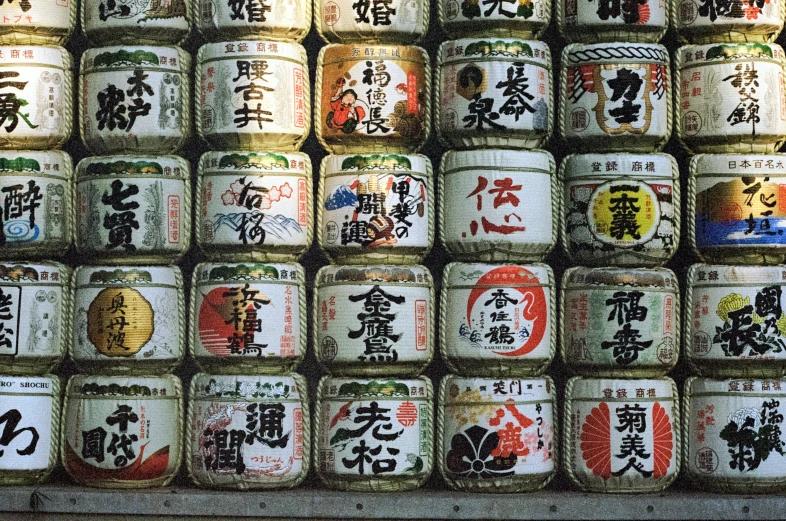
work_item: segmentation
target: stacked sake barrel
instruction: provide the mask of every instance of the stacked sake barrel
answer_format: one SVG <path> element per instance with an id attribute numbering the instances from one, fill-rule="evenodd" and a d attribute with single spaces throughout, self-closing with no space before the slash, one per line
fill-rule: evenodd
<path id="1" fill-rule="evenodd" d="M 435 120 L 441 142 L 450 149 L 442 158 L 439 176 L 439 234 L 443 246 L 456 262 L 447 265 L 443 273 L 439 325 L 441 355 L 451 373 L 442 379 L 438 400 L 437 467 L 450 489 L 474 492 L 524 492 L 538 490 L 550 482 L 557 468 L 556 390 L 550 377 L 543 375 L 556 353 L 556 298 L 553 269 L 541 262 L 557 243 L 560 188 L 552 155 L 541 149 L 551 136 L 554 116 L 551 50 L 538 39 L 551 20 L 551 2 L 542 0 L 497 3 L 464 1 L 461 5 L 453 0 L 438 2 L 440 24 L 450 39 L 439 47 L 435 91 Z"/>
<path id="2" fill-rule="evenodd" d="M 190 55 L 175 45 L 189 34 L 189 14 L 184 2 L 138 4 L 129 12 L 129 6 L 90 0 L 80 3 L 81 28 L 91 45 L 81 56 L 78 103 L 80 136 L 90 155 L 76 166 L 75 229 L 78 262 L 85 264 L 76 268 L 71 285 L 74 301 L 71 311 L 62 318 L 71 324 L 70 355 L 83 374 L 73 376 L 67 385 L 62 422 L 62 464 L 75 481 L 92 487 L 133 488 L 167 485 L 177 473 L 181 462 L 183 431 L 183 395 L 179 378 L 171 374 L 184 358 L 186 313 L 183 277 L 176 264 L 190 248 L 191 187 L 189 162 L 177 155 L 189 141 L 191 128 Z"/>
<path id="3" fill-rule="evenodd" d="M 206 41 L 197 54 L 195 78 L 195 125 L 201 143 L 211 150 L 201 154 L 197 169 L 195 227 L 196 246 L 209 261 L 196 265 L 191 284 L 189 340 L 191 353 L 202 371 L 191 380 L 186 425 L 186 468 L 196 486 L 239 490 L 288 488 L 299 485 L 309 472 L 311 449 L 309 401 L 306 380 L 294 371 L 305 356 L 307 341 L 306 273 L 297 261 L 313 242 L 312 168 L 309 156 L 298 151 L 311 128 L 310 82 L 305 49 L 299 44 L 311 27 L 312 2 L 300 0 L 292 2 L 251 2 L 234 4 L 194 1 L 194 28 Z"/>
<path id="4" fill-rule="evenodd" d="M 782 294 L 786 279 L 784 231 L 780 202 L 785 156 L 777 153 L 786 138 L 786 107 L 784 100 L 784 50 L 773 42 L 784 25 L 784 4 L 754 3 L 739 9 L 701 10 L 688 1 L 675 8 L 673 24 L 688 44 L 675 52 L 677 136 L 691 155 L 687 199 L 690 246 L 702 262 L 691 267 L 687 275 L 684 324 L 685 355 L 694 374 L 685 384 L 683 401 L 686 475 L 696 487 L 725 492 L 748 493 L 782 490 L 786 481 L 783 447 L 786 442 L 780 405 L 786 394 L 786 333 Z"/>
<path id="5" fill-rule="evenodd" d="M 70 322 L 67 317 L 71 302 L 69 289 L 70 269 L 59 262 L 73 243 L 74 222 L 72 158 L 60 149 L 71 136 L 73 127 L 73 59 L 62 46 L 75 27 L 76 3 L 26 2 L 0 4 L 0 187 L 3 202 L 0 211 L 0 417 L 4 423 L 3 456 L 0 460 L 0 484 L 30 484 L 43 482 L 55 466 L 58 454 L 61 405 L 60 379 L 51 373 L 63 359 L 69 342 Z"/>
<path id="6" fill-rule="evenodd" d="M 313 344 L 317 360 L 328 374 L 320 380 L 317 391 L 314 436 L 316 471 L 325 486 L 341 490 L 370 491 L 403 491 L 420 487 L 431 474 L 433 463 L 433 393 L 431 381 L 421 375 L 433 358 L 436 302 L 432 275 L 420 262 L 432 248 L 436 210 L 432 165 L 427 157 L 417 154 L 430 133 L 431 66 L 426 51 L 415 45 L 426 32 L 429 21 L 429 2 L 373 3 L 346 1 L 316 1 L 315 23 L 320 36 L 329 44 L 319 52 L 316 71 L 315 134 L 329 154 L 321 163 L 316 215 L 318 244 L 333 264 L 323 267 L 316 275 L 313 305 Z"/>
<path id="7" fill-rule="evenodd" d="M 564 466 L 572 483 L 582 490 L 598 492 L 639 493 L 663 490 L 675 480 L 680 468 L 680 413 L 676 383 L 665 375 L 676 365 L 679 349 L 679 292 L 676 274 L 662 267 L 677 250 L 680 232 L 680 203 L 679 174 L 676 159 L 660 152 L 672 134 L 672 94 L 668 51 L 659 43 L 668 26 L 669 2 L 575 2 L 558 0 L 558 28 L 570 43 L 562 52 L 559 125 L 561 136 L 574 153 L 563 159 L 559 173 L 565 188 L 562 215 L 563 246 L 570 262 L 579 265 L 566 271 L 561 284 L 561 356 L 569 371 L 576 375 L 566 385 L 564 411 Z"/>

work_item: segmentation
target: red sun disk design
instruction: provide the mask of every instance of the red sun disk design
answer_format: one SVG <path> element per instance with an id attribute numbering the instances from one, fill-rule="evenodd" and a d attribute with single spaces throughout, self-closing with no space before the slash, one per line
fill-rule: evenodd
<path id="1" fill-rule="evenodd" d="M 647 23 L 650 19 L 650 7 L 648 3 L 644 3 L 639 5 L 638 9 L 639 15 L 639 19 L 637 24 L 642 25 Z"/>
<path id="2" fill-rule="evenodd" d="M 668 414 L 663 406 L 657 402 L 653 406 L 652 414 L 653 436 L 653 459 L 654 463 L 653 478 L 660 478 L 666 475 L 668 472 L 673 454 L 674 445 L 672 425 Z"/>
<path id="3" fill-rule="evenodd" d="M 211 290 L 204 296 L 198 312 L 198 329 L 200 341 L 207 351 L 217 356 L 230 356 L 229 341 L 236 332 L 240 335 L 239 343 L 242 350 L 245 343 L 241 326 L 241 331 L 236 331 L 231 316 L 232 309 L 231 300 L 223 295 L 232 288 L 226 287 L 219 287 Z M 247 309 L 254 307 L 250 304 Z"/>
<path id="4" fill-rule="evenodd" d="M 492 351 L 496 354 L 508 357 L 524 356 L 534 350 L 544 338 L 548 321 L 548 306 L 544 290 L 539 286 L 513 287 L 524 297 L 519 301 L 526 300 L 527 304 L 522 313 L 523 319 L 534 322 L 533 328 L 528 339 L 518 349 L 511 351 Z M 532 272 L 520 266 L 503 266 L 492 270 L 480 277 L 470 293 L 467 305 L 467 320 L 471 325 L 472 311 L 479 298 L 487 292 L 491 286 L 498 284 L 500 280 L 504 280 L 506 285 L 514 285 L 518 283 L 536 283 L 540 282 Z"/>
<path id="5" fill-rule="evenodd" d="M 611 430 L 610 411 L 608 406 L 604 401 L 597 406 L 586 417 L 581 429 L 580 439 L 581 441 L 580 448 L 583 460 L 594 475 L 607 479 L 611 478 L 611 452 Z"/>

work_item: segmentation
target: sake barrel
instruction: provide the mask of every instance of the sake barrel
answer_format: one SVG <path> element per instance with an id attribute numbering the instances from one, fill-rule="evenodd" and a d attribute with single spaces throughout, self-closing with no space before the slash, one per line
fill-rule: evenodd
<path id="1" fill-rule="evenodd" d="M 573 263 L 593 266 L 650 267 L 662 265 L 676 253 L 679 243 L 681 214 L 680 203 L 679 168 L 674 157 L 664 154 L 580 154 L 567 156 L 560 166 L 560 175 L 565 187 L 562 228 L 563 248 Z"/>
<path id="2" fill-rule="evenodd" d="M 559 123 L 561 136 L 571 148 L 583 152 L 620 151 L 637 151 L 648 152 L 661 150 L 672 135 L 672 92 L 668 50 L 659 44 L 613 42 L 596 44 L 570 44 L 563 50 L 561 75 Z"/>
<path id="3" fill-rule="evenodd" d="M 541 147 L 551 137 L 553 122 L 551 56 L 547 43 L 532 40 L 475 38 L 448 41 L 441 44 L 438 54 L 435 106 L 435 123 L 445 147 L 462 149 L 487 148 L 514 148 L 525 149 Z"/>
<path id="4" fill-rule="evenodd" d="M 129 45 L 87 49 L 81 58 L 80 77 L 80 130 L 82 141 L 92 154 L 99 155 L 131 153 L 152 154 L 168 154 L 176 152 L 187 142 L 191 134 L 191 93 L 189 77 L 191 61 L 190 55 L 180 48 L 172 46 L 138 46 Z"/>
<path id="5" fill-rule="evenodd" d="M 42 376 L 0 376 L 0 415 L 5 425 L 0 462 L 0 485 L 30 485 L 44 482 L 56 465 L 59 445 L 61 405 L 60 382 L 57 376 L 46 375 Z"/>
<path id="6" fill-rule="evenodd" d="M 211 0 L 194 0 L 193 28 L 207 41 L 218 42 L 228 39 L 233 40 L 239 39 L 243 40 L 254 39 L 292 41 L 301 42 L 311 28 L 312 20 L 312 2 L 305 0 L 255 0 L 251 2 L 215 2 Z"/>
<path id="7" fill-rule="evenodd" d="M 75 375 L 69 380 L 63 405 L 61 459 L 66 471 L 77 483 L 93 487 L 129 489 L 165 486 L 176 476 L 181 461 L 183 430 L 183 400 L 180 380 L 173 375 L 120 377 Z"/>
<path id="8" fill-rule="evenodd" d="M 189 250 L 191 234 L 191 184 L 189 161 L 176 156 L 119 155 L 84 158 L 77 166 L 76 182 L 77 216 L 76 248 L 92 262 L 131 264 L 157 264 L 177 261 Z"/>
<path id="9" fill-rule="evenodd" d="M 683 407 L 687 440 L 684 445 L 685 474 L 690 483 L 697 488 L 725 493 L 749 494 L 754 493 L 779 493 L 786 483 L 786 465 L 783 448 L 786 442 L 782 427 L 783 422 L 782 403 L 786 397 L 786 381 L 780 380 L 735 379 L 721 380 L 692 377 L 686 380 Z"/>
<path id="10" fill-rule="evenodd" d="M 639 0 L 635 1 L 613 0 L 598 2 L 587 0 L 558 0 L 556 4 L 557 16 L 557 26 L 560 33 L 568 42 L 587 43 L 614 42 L 647 43 L 658 43 L 665 35 L 670 23 L 671 4 L 674 0 Z"/>
<path id="11" fill-rule="evenodd" d="M 116 266 L 80 266 L 74 273 L 73 337 L 70 355 L 81 368 L 91 373 L 112 374 L 161 374 L 170 372 L 182 361 L 185 351 L 185 298 L 181 270 L 175 266 L 138 267 Z"/>
<path id="12" fill-rule="evenodd" d="M 556 416 L 556 390 L 551 378 L 523 379 L 468 378 L 448 375 L 441 381 L 438 406 L 437 460 L 440 473 L 451 489 L 467 492 L 518 493 L 540 490 L 549 483 L 556 472 L 558 442 Z"/>
<path id="13" fill-rule="evenodd" d="M 429 23 L 430 7 L 428 0 L 365 0 L 361 1 L 349 0 L 319 0 L 315 2 L 315 7 L 318 11 L 315 18 L 315 26 L 322 39 L 329 43 L 361 43 L 365 44 L 386 43 L 399 43 L 408 45 L 417 43 L 427 32 Z"/>
<path id="14" fill-rule="evenodd" d="M 397 154 L 364 154 L 360 155 L 331 155 L 323 159 L 320 178 L 317 217 L 319 233 L 318 244 L 333 262 L 342 263 L 378 264 L 417 263 L 430 251 L 434 241 L 436 202 L 431 162 L 426 156 Z"/>
<path id="15" fill-rule="evenodd" d="M 430 132 L 431 120 L 431 68 L 427 52 L 419 46 L 358 44 L 331 44 L 321 49 L 317 63 L 315 105 L 315 134 L 321 145 L 334 154 L 385 153 L 414 153 L 424 144 Z"/>
<path id="16" fill-rule="evenodd" d="M 71 326 L 70 317 L 72 302 L 72 293 L 69 287 L 71 269 L 62 264 L 53 262 L 43 262 L 34 264 L 20 263 L 0 263 L 0 374 L 22 375 L 31 374 L 43 374 L 52 370 L 63 358 L 70 342 Z"/>
<path id="17" fill-rule="evenodd" d="M 202 198 L 194 220 L 197 231 L 197 244 L 207 257 L 213 260 L 239 261 L 246 260 L 294 261 L 310 247 L 313 238 L 312 195 L 312 168 L 308 154 L 293 152 L 233 152 L 205 152 L 199 161 L 196 192 Z"/>
<path id="18" fill-rule="evenodd" d="M 650 379 L 598 379 L 575 377 L 568 381 L 565 393 L 564 426 L 564 466 L 572 483 L 582 491 L 636 494 L 661 491 L 668 487 L 678 475 L 681 463 L 681 429 L 677 386 L 670 378 Z"/>
<path id="19" fill-rule="evenodd" d="M 733 2 L 726 4 L 722 2 L 705 0 L 697 2 L 690 0 L 675 0 L 675 5 L 672 11 L 672 24 L 680 38 L 684 41 L 695 44 L 746 42 L 773 43 L 783 28 L 786 11 L 786 4 L 779 0 L 744 2 Z"/>
<path id="20" fill-rule="evenodd" d="M 73 128 L 73 61 L 71 55 L 62 47 L 52 46 L 6 45 L 0 47 L 0 75 L 3 79 L 0 89 L 3 103 L 0 113 L 0 150 L 50 150 L 59 148 L 70 138 Z M 12 4 L 6 3 L 0 9 L 4 9 Z"/>
<path id="21" fill-rule="evenodd" d="M 443 247 L 456 259 L 496 262 L 519 261 L 542 261 L 557 243 L 560 202 L 562 189 L 556 175 L 556 167 L 553 156 L 549 152 L 540 150 L 523 151 L 504 149 L 488 149 L 468 151 L 448 151 L 443 155 L 439 176 L 439 235 Z"/>
<path id="22" fill-rule="evenodd" d="M 701 259 L 708 262 L 749 265 L 772 265 L 786 262 L 786 247 L 782 239 L 786 226 L 781 215 L 783 205 L 778 204 L 782 194 L 786 199 L 786 154 L 767 155 L 702 154 L 693 157 L 690 162 L 688 192 L 688 220 L 690 244 Z"/>
<path id="23" fill-rule="evenodd" d="M 300 44 L 285 42 L 245 40 L 205 44 L 198 50 L 196 74 L 199 82 L 198 101 L 195 105 L 195 118 L 197 133 L 213 150 L 268 150 L 290 151 L 299 149 L 309 132 L 311 123 L 310 86 L 305 49 Z"/>
<path id="24" fill-rule="evenodd" d="M 3 216 L 0 232 L 0 251 L 5 259 L 18 258 L 58 257 L 64 255 L 74 240 L 73 169 L 71 157 L 66 153 L 54 150 L 48 151 L 19 150 L 15 151 L 0 151 L 0 191 L 3 195 Z"/>
<path id="25" fill-rule="evenodd" d="M 294 263 L 268 264 L 250 262 L 232 264 L 204 263 L 197 265 L 192 279 L 190 306 L 190 352 L 201 366 L 212 372 L 232 374 L 278 374 L 293 370 L 305 356 L 307 342 L 305 273 L 303 267 Z"/>
<path id="26" fill-rule="evenodd" d="M 21 1 L 4 2 L 0 9 L 0 15 L 2 19 L 0 26 L 0 45 L 62 45 L 76 27 L 77 2 L 65 0 L 53 0 Z"/>
<path id="27" fill-rule="evenodd" d="M 614 378 L 658 377 L 663 376 L 676 366 L 680 348 L 680 297 L 677 277 L 672 271 L 664 268 L 595 268 L 573 267 L 565 272 L 560 289 L 561 315 L 560 351 L 563 361 L 573 373 L 590 376 Z"/>
<path id="28" fill-rule="evenodd" d="M 318 386 L 314 429 L 315 451 L 314 458 L 318 461 L 317 474 L 324 485 L 332 489 L 367 492 L 401 492 L 415 489 L 423 485 L 431 473 L 433 464 L 433 440 L 434 426 L 433 393 L 431 381 L 425 377 L 410 379 L 382 378 L 378 380 L 323 377 Z"/>
<path id="29" fill-rule="evenodd" d="M 540 0 L 522 0 L 486 3 L 476 0 L 439 0 L 437 4 L 440 25 L 443 31 L 452 39 L 467 37 L 486 37 L 490 36 L 508 38 L 539 39 L 550 23 L 552 11 L 551 2 Z"/>
<path id="30" fill-rule="evenodd" d="M 685 355 L 695 374 L 712 377 L 781 378 L 786 372 L 786 315 L 783 311 L 782 295 L 786 281 L 786 266 L 734 266 L 695 264 L 688 270 L 685 313 Z"/>
<path id="31" fill-rule="evenodd" d="M 447 265 L 442 278 L 440 317 L 440 351 L 445 362 L 452 372 L 468 376 L 501 377 L 541 375 L 551 362 L 556 350 L 557 313 L 553 271 L 546 263 L 533 265 L 464 263 L 455 262 Z"/>
<path id="32" fill-rule="evenodd" d="M 378 265 L 374 266 L 325 266 L 316 274 L 313 308 L 313 343 L 318 361 L 327 372 L 334 375 L 364 376 L 419 375 L 431 361 L 434 353 L 435 308 L 434 283 L 428 268 L 417 265 L 403 266 Z"/>
<path id="33" fill-rule="evenodd" d="M 191 480 L 199 487 L 242 490 L 290 488 L 299 485 L 308 473 L 310 461 L 310 420 L 306 381 L 304 377 L 294 373 L 277 376 L 219 375 L 199 373 L 191 380 L 186 429 L 186 466 Z"/>
<path id="34" fill-rule="evenodd" d="M 781 147 L 786 137 L 786 95 L 784 91 L 784 50 L 777 44 L 737 43 L 733 44 L 714 44 L 683 46 L 675 52 L 675 85 L 679 86 L 679 96 L 675 95 L 677 126 L 676 136 L 690 153 L 774 153 Z M 769 104 L 760 102 L 770 100 Z"/>
<path id="35" fill-rule="evenodd" d="M 80 22 L 83 33 L 95 45 L 127 44 L 131 45 L 150 44 L 177 44 L 185 39 L 188 35 L 193 14 L 191 0 L 144 0 L 140 1 L 124 0 L 82 0 L 80 4 Z"/>

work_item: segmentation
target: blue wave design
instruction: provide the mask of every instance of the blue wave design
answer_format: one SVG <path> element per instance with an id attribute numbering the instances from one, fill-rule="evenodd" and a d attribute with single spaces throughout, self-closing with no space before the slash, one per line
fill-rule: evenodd
<path id="1" fill-rule="evenodd" d="M 3 232 L 7 242 L 31 242 L 36 240 L 40 234 L 40 229 L 38 225 L 30 226 L 30 222 L 27 220 L 12 220 L 4 223 L 3 228 Z"/>

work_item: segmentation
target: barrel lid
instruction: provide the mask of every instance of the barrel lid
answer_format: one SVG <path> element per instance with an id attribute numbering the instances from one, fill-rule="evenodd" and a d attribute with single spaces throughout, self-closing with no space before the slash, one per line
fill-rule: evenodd
<path id="1" fill-rule="evenodd" d="M 273 281 L 277 280 L 290 281 L 294 284 L 303 284 L 305 280 L 305 270 L 299 263 L 251 263 L 199 263 L 195 270 L 194 275 L 196 283 L 208 283 L 224 281 L 244 281 L 248 282 L 263 281 Z"/>
<path id="2" fill-rule="evenodd" d="M 687 45 L 679 48 L 676 52 L 676 57 L 681 64 L 681 68 L 689 68 L 703 63 L 746 60 L 757 59 L 755 60 L 783 62 L 784 50 L 779 44 L 753 43 L 739 42 L 741 43 L 718 43 L 698 45 Z"/>
<path id="3" fill-rule="evenodd" d="M 560 170 L 566 180 L 577 178 L 597 178 L 601 176 L 611 176 L 615 179 L 624 176 L 647 178 L 679 179 L 679 168 L 671 155 L 660 153 L 645 154 L 641 153 L 597 153 L 595 154 L 573 154 L 564 158 Z"/>
<path id="4" fill-rule="evenodd" d="M 91 177 L 108 176 L 161 176 L 190 181 L 190 167 L 188 162 L 181 157 L 170 155 L 114 155 L 110 156 L 94 156 L 81 159 L 76 168 L 76 176 L 78 181 Z"/>
<path id="5" fill-rule="evenodd" d="M 299 401 L 306 398 L 300 395 L 296 378 L 291 375 L 270 376 L 260 375 L 256 376 L 248 375 L 219 375 L 199 373 L 193 376 L 192 385 L 196 399 L 219 399 L 224 400 L 229 399 L 263 401 Z"/>
<path id="6" fill-rule="evenodd" d="M 324 377 L 320 384 L 321 399 L 362 399 L 385 400 L 420 400 L 429 401 L 432 393 L 431 381 L 425 377 L 409 379 L 392 379 L 388 378 L 366 379 Z"/>
<path id="7" fill-rule="evenodd" d="M 569 382 L 565 400 L 589 400 L 612 401 L 633 401 L 647 399 L 673 400 L 677 398 L 674 394 L 674 383 L 670 378 L 650 379 L 623 379 L 593 378 L 574 377 Z"/>
<path id="8" fill-rule="evenodd" d="M 517 287 L 526 286 L 548 286 L 553 284 L 554 276 L 551 267 L 545 264 L 505 264 L 465 263 L 456 262 L 446 265 L 444 287 L 471 286 Z"/>
<path id="9" fill-rule="evenodd" d="M 656 63 L 668 65 L 670 61 L 669 52 L 663 45 L 642 43 L 624 43 L 614 42 L 612 43 L 580 44 L 570 44 L 564 48 L 562 56 L 563 67 L 576 64 L 597 63 Z"/>
<path id="10" fill-rule="evenodd" d="M 699 176 L 726 175 L 741 176 L 765 176 L 786 174 L 786 154 L 699 154 L 691 158 L 689 170 L 691 175 Z"/>
<path id="11" fill-rule="evenodd" d="M 143 46 L 123 45 L 87 49 L 81 57 L 81 74 L 111 69 L 127 70 L 142 67 L 150 67 L 184 74 L 190 71 L 190 56 L 177 46 Z"/>
<path id="12" fill-rule="evenodd" d="M 697 377 L 692 377 L 686 383 L 685 390 L 686 396 L 713 395 L 722 395 L 733 394 L 737 395 L 754 394 L 759 395 L 763 394 L 779 396 L 786 396 L 786 380 L 755 380 L 742 378 L 736 379 L 727 379 L 721 380 Z"/>
<path id="13" fill-rule="evenodd" d="M 119 399 L 123 397 L 130 399 L 154 397 L 159 398 L 179 398 L 182 394 L 180 380 L 175 375 L 151 376 L 123 376 L 76 375 L 69 380 L 66 394 L 70 397 L 105 397 L 111 399 Z"/>
<path id="14" fill-rule="evenodd" d="M 93 285 L 98 286 L 156 286 L 167 285 L 182 289 L 182 283 L 180 269 L 174 266 L 132 267 L 100 266 L 80 266 L 75 269 L 75 282 L 76 288 Z"/>
<path id="15" fill-rule="evenodd" d="M 665 268 L 625 268 L 603 267 L 597 268 L 575 267 L 566 271 L 563 278 L 563 287 L 567 290 L 573 289 L 577 287 L 596 286 L 600 289 L 607 287 L 629 287 L 670 289 L 675 292 L 678 290 L 678 280 L 674 272 Z"/>
<path id="16" fill-rule="evenodd" d="M 200 157 L 198 171 L 200 175 L 209 174 L 229 174 L 240 173 L 244 175 L 253 174 L 261 174 L 286 173 L 296 175 L 311 175 L 311 160 L 307 154 L 299 152 L 278 152 L 256 151 L 252 152 L 238 151 L 207 151 Z"/>
<path id="17" fill-rule="evenodd" d="M 554 158 L 550 153 L 544 150 L 525 150 L 489 149 L 477 150 L 457 151 L 451 150 L 446 152 L 442 158 L 440 171 L 442 175 L 469 169 L 499 170 L 544 173 L 550 174 L 554 172 Z"/>
<path id="18" fill-rule="evenodd" d="M 70 268 L 65 265 L 55 262 L 43 262 L 39 263 L 6 263 L 0 264 L 0 286 L 9 283 L 20 283 L 50 285 L 66 285 L 70 274 Z M 58 274 L 57 278 L 52 278 L 52 271 Z"/>
<path id="19" fill-rule="evenodd" d="M 444 393 L 442 397 L 444 405 L 482 405 L 486 402 L 499 403 L 511 403 L 552 401 L 554 389 L 553 383 L 549 377 L 529 379 L 503 378 L 472 378 L 448 375 L 443 382 Z"/>
<path id="20" fill-rule="evenodd" d="M 539 62 L 545 67 L 550 63 L 550 51 L 548 46 L 545 42 L 533 40 L 527 40 L 515 38 L 467 38 L 448 41 L 444 42 L 440 47 L 438 55 L 441 63 L 445 64 L 469 59 L 477 61 L 503 59 L 507 61 L 514 60 L 525 60 Z"/>
<path id="21" fill-rule="evenodd" d="M 696 264 L 689 269 L 687 280 L 688 284 L 695 287 L 718 286 L 716 287 L 756 284 L 780 284 L 786 282 L 786 265 L 762 266 L 739 266 Z"/>
<path id="22" fill-rule="evenodd" d="M 0 46 L 0 67 L 25 65 L 27 64 L 39 66 L 42 65 L 71 70 L 73 67 L 73 61 L 70 54 L 66 49 L 60 46 L 18 46 Z"/>
<path id="23" fill-rule="evenodd" d="M 208 61 L 219 59 L 226 59 L 237 60 L 245 58 L 283 59 L 294 61 L 298 63 L 305 63 L 306 51 L 302 45 L 291 42 L 258 41 L 254 40 L 237 40 L 229 42 L 208 43 L 203 45 L 198 52 L 198 61 L 200 65 Z"/>
<path id="24" fill-rule="evenodd" d="M 325 157 L 322 166 L 322 175 L 343 174 L 385 173 L 408 172 L 427 174 L 431 171 L 431 162 L 426 156 L 418 154 L 392 154 L 376 153 L 374 154 L 360 154 L 330 155 Z"/>
<path id="25" fill-rule="evenodd" d="M 430 272 L 426 267 L 418 265 L 401 266 L 389 265 L 377 265 L 361 266 L 326 266 L 320 269 L 316 277 L 317 286 L 348 282 L 353 282 L 359 284 L 369 284 L 378 283 L 424 285 L 432 286 L 433 282 Z"/>

